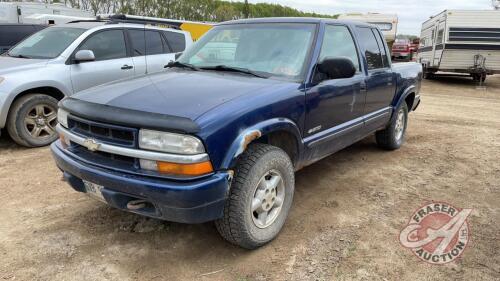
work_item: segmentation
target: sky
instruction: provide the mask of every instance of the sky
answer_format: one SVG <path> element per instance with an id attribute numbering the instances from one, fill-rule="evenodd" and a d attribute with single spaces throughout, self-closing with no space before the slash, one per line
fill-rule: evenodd
<path id="1" fill-rule="evenodd" d="M 372 12 L 397 14 L 399 19 L 398 30 L 399 34 L 419 35 L 421 24 L 431 16 L 435 15 L 444 10 L 449 9 L 469 9 L 492 10 L 491 0 L 356 0 L 281 0 L 249 0 L 250 3 L 256 3 L 260 2 L 273 3 L 289 6 L 305 12 L 313 12 L 325 14 L 337 14 L 355 12 L 359 12 L 363 13 Z"/>

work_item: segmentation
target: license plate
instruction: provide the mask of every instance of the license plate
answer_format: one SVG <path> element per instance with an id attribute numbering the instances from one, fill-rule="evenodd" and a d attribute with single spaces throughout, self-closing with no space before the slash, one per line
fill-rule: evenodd
<path id="1" fill-rule="evenodd" d="M 106 203 L 106 201 L 103 196 L 102 193 L 103 186 L 90 182 L 83 180 L 84 186 L 85 186 L 86 194 L 92 198 L 93 198 Z"/>

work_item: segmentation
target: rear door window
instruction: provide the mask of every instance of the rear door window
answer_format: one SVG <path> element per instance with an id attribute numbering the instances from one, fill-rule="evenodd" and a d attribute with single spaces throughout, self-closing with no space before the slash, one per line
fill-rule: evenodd
<path id="1" fill-rule="evenodd" d="M 132 29 L 128 31 L 129 37 L 132 44 L 133 54 L 133 56 L 144 56 L 146 52 L 145 34 L 144 30 L 134 29 Z"/>
<path id="2" fill-rule="evenodd" d="M 381 51 L 379 48 L 379 45 L 375 36 L 371 29 L 366 27 L 359 27 L 357 28 L 361 43 L 364 47 L 366 60 L 368 65 L 368 70 L 372 70 L 382 68 L 384 67 Z"/>
<path id="3" fill-rule="evenodd" d="M 182 52 L 185 50 L 186 46 L 185 37 L 183 33 L 172 32 L 168 31 L 164 31 L 163 33 L 165 36 L 167 41 L 173 52 L 177 53 L 178 52 Z"/>
<path id="4" fill-rule="evenodd" d="M 151 55 L 162 54 L 164 49 L 163 48 L 163 44 L 160 33 L 156 31 L 147 31 L 145 32 L 146 44 L 146 55 Z"/>
<path id="5" fill-rule="evenodd" d="M 374 34 L 377 40 L 381 54 L 384 67 L 389 67 L 389 62 L 387 52 L 385 48 L 385 45 L 383 40 L 385 40 L 377 29 L 372 29 L 372 31 Z M 408 44 L 409 42 L 405 43 Z"/>

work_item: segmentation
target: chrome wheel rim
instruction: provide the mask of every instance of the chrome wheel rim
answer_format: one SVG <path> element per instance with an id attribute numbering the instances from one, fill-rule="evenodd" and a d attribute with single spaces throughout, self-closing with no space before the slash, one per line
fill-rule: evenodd
<path id="1" fill-rule="evenodd" d="M 271 225 L 278 217 L 281 211 L 285 196 L 285 187 L 283 179 L 280 173 L 276 170 L 271 170 L 264 175 L 259 181 L 255 189 L 251 204 L 251 211 L 253 223 L 259 228 L 265 228 Z"/>
<path id="2" fill-rule="evenodd" d="M 395 132 L 396 140 L 399 141 L 402 137 L 404 132 L 405 126 L 405 117 L 403 109 L 402 111 L 401 109 L 398 113 L 395 126 Z"/>
<path id="3" fill-rule="evenodd" d="M 24 119 L 24 124 L 27 131 L 32 137 L 37 138 L 48 138 L 53 137 L 56 133 L 55 128 L 57 124 L 57 113 L 55 108 L 47 105 L 40 104 L 34 106 L 29 110 Z"/>

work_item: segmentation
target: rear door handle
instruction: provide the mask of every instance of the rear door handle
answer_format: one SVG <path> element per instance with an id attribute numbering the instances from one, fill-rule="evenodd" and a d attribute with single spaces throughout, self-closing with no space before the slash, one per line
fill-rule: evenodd
<path id="1" fill-rule="evenodd" d="M 367 91 L 367 87 L 366 83 L 361 83 L 360 86 L 360 91 L 362 92 L 366 92 Z"/>
<path id="2" fill-rule="evenodd" d="M 133 66 L 125 65 L 124 65 L 120 68 L 123 70 L 133 69 Z"/>

